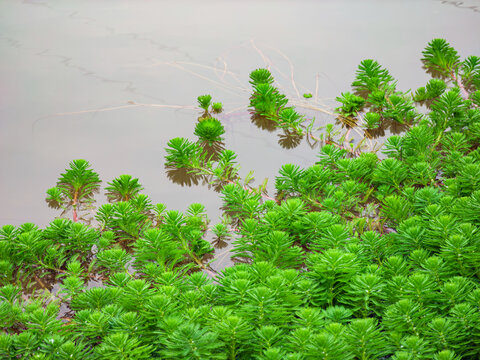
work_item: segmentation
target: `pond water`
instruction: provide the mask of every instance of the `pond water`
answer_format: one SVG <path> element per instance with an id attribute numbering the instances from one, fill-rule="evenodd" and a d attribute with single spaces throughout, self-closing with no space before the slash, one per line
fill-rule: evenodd
<path id="1" fill-rule="evenodd" d="M 224 104 L 225 111 L 220 117 L 226 126 L 225 147 L 237 152 L 243 175 L 253 169 L 257 179 L 269 178 L 271 186 L 280 166 L 286 162 L 307 166 L 315 161 L 318 150 L 303 142 L 293 149 L 286 150 L 279 141 L 279 132 L 260 129 L 251 122 L 247 107 L 250 93 L 248 75 L 254 68 L 269 67 L 282 91 L 292 99 L 300 100 L 304 92 L 315 94 L 311 102 L 324 109 L 335 107 L 335 96 L 349 89 L 358 63 L 365 58 L 375 58 L 398 80 L 398 88 L 402 90 L 414 89 L 425 84 L 428 79 L 421 66 L 421 51 L 432 38 L 443 37 L 463 56 L 480 55 L 480 1 L 389 1 L 379 0 L 357 1 L 276 1 L 262 0 L 222 1 L 126 1 L 88 0 L 72 2 L 42 0 L 6 1 L 0 2 L 0 215 L 0 225 L 33 222 L 44 228 L 59 213 L 45 204 L 45 191 L 52 186 L 71 160 L 81 158 L 88 160 L 105 184 L 120 174 L 130 174 L 137 177 L 154 203 L 163 202 L 168 208 L 183 211 L 194 201 L 204 204 L 214 224 L 221 215 L 219 195 L 206 186 L 182 186 L 168 178 L 164 165 L 165 147 L 169 139 L 180 136 L 194 139 L 193 131 L 199 112 L 196 108 L 196 97 L 205 93 Z M 323 113 L 309 111 L 321 122 L 334 121 Z"/>

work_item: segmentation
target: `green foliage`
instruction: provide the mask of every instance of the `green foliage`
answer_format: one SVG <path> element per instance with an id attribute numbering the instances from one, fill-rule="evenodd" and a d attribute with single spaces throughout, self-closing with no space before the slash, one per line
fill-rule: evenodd
<path id="1" fill-rule="evenodd" d="M 462 66 L 462 72 L 463 70 L 462 79 L 467 87 L 472 87 L 478 90 L 480 87 L 480 57 L 476 56 L 469 56 L 463 61 Z"/>
<path id="2" fill-rule="evenodd" d="M 478 90 L 470 94 L 470 99 L 476 104 L 474 105 L 480 106 L 480 90 Z"/>
<path id="3" fill-rule="evenodd" d="M 337 97 L 336 100 L 342 104 L 342 106 L 335 109 L 337 112 L 345 116 L 355 117 L 359 111 L 361 111 L 364 105 L 365 101 L 364 99 L 360 97 L 349 92 L 341 93 L 341 97 Z"/>
<path id="4" fill-rule="evenodd" d="M 112 204 L 103 204 L 98 210 L 96 217 L 103 230 L 111 231 L 115 234 L 115 238 L 119 241 L 129 242 L 129 241 L 137 239 L 142 235 L 143 231 L 151 225 L 151 221 L 148 212 L 151 208 L 151 205 L 147 202 L 138 204 L 133 198 L 132 200 L 119 202 Z"/>
<path id="5" fill-rule="evenodd" d="M 89 198 L 98 190 L 100 180 L 97 173 L 96 173 L 91 169 L 89 169 L 90 164 L 84 160 L 74 160 L 69 164 L 71 169 L 67 169 L 65 173 L 61 174 L 60 178 L 58 179 L 57 186 L 62 192 L 62 194 L 73 201 L 74 199 L 79 200 Z"/>
<path id="6" fill-rule="evenodd" d="M 426 91 L 428 99 L 432 99 L 441 95 L 445 91 L 446 87 L 446 85 L 442 80 L 438 79 L 432 79 L 427 83 L 426 87 Z"/>
<path id="7" fill-rule="evenodd" d="M 222 112 L 223 108 L 223 104 L 220 102 L 215 102 L 211 105 L 213 113 L 218 113 Z"/>
<path id="8" fill-rule="evenodd" d="M 358 67 L 356 74 L 356 78 L 352 85 L 356 91 L 365 91 L 371 93 L 377 91 L 384 91 L 390 88 L 390 83 L 394 80 L 393 78 L 386 69 L 382 68 L 380 64 L 376 61 L 372 59 L 365 59 L 367 60 L 362 60 Z"/>
<path id="9" fill-rule="evenodd" d="M 396 224 L 398 224 L 404 220 L 408 218 L 411 213 L 410 205 L 408 201 L 404 197 L 396 195 L 390 195 L 385 197 L 383 201 L 383 205 L 382 212 L 386 218 L 392 221 Z"/>
<path id="10" fill-rule="evenodd" d="M 446 83 L 443 80 L 434 78 L 429 80 L 425 87 L 421 87 L 415 92 L 414 99 L 416 101 L 423 101 L 430 100 L 434 99 L 443 94 L 447 87 Z"/>
<path id="11" fill-rule="evenodd" d="M 370 59 L 362 60 L 358 67 L 355 80 L 352 84 L 355 94 L 348 92 L 342 93 L 341 97 L 335 99 L 343 105 L 337 108 L 336 112 L 347 117 L 355 117 L 365 108 L 370 108 L 374 112 L 368 112 L 365 116 L 366 129 L 376 129 L 380 124 L 380 117 L 384 119 L 390 119 L 402 124 L 409 123 L 416 119 L 418 115 L 410 96 L 405 93 L 396 91 L 396 82 L 386 69 L 383 68 L 377 61 Z M 420 88 L 414 98 L 421 98 L 423 101 L 426 93 L 425 88 Z"/>
<path id="12" fill-rule="evenodd" d="M 100 346 L 97 348 L 95 352 L 99 359 L 147 359 L 151 358 L 151 346 L 142 345 L 139 339 L 134 336 L 130 336 L 125 333 L 119 333 L 117 334 L 112 334 L 106 337 Z"/>
<path id="13" fill-rule="evenodd" d="M 255 70 L 250 73 L 250 81 L 249 81 L 251 85 L 255 86 L 259 84 L 273 84 L 274 80 L 274 79 L 269 70 L 262 68 L 260 68 Z"/>
<path id="14" fill-rule="evenodd" d="M 250 106 L 252 106 L 258 114 L 262 115 L 268 118 L 277 118 L 280 111 L 284 108 L 288 101 L 284 95 L 280 94 L 279 90 L 272 85 L 268 83 L 260 83 L 255 85 L 254 86 L 254 91 L 252 96 L 250 100 Z"/>
<path id="15" fill-rule="evenodd" d="M 431 105 L 432 111 L 429 116 L 431 121 L 438 129 L 442 131 L 448 127 L 450 127 L 455 130 L 460 130 L 467 124 L 465 115 L 466 107 L 464 102 L 460 95 L 459 88 L 453 88 L 442 95 Z"/>
<path id="16" fill-rule="evenodd" d="M 349 325 L 346 331 L 345 337 L 350 345 L 350 350 L 357 358 L 364 359 L 375 359 L 387 355 L 389 352 L 386 346 L 387 341 L 382 335 L 378 328 L 375 320 L 371 318 L 367 318 L 363 319 L 354 319 Z"/>
<path id="17" fill-rule="evenodd" d="M 304 117 L 296 112 L 293 108 L 286 108 L 282 110 L 281 110 L 279 114 L 278 121 L 279 126 L 283 128 L 289 128 L 294 129 L 300 134 L 302 134 L 302 129 L 301 131 L 300 124 L 304 121 Z"/>
<path id="18" fill-rule="evenodd" d="M 386 118 L 392 119 L 402 124 L 411 122 L 415 118 L 416 114 L 415 108 L 412 101 L 409 96 L 400 93 L 392 94 L 384 104 L 384 109 L 382 115 Z"/>
<path id="19" fill-rule="evenodd" d="M 373 174 L 374 181 L 379 184 L 391 186 L 398 189 L 402 182 L 406 179 L 408 175 L 406 166 L 402 162 L 398 160 L 389 158 L 379 163 Z"/>
<path id="20" fill-rule="evenodd" d="M 480 113 L 477 108 L 479 58 L 472 56 L 462 61 L 446 41 L 435 39 L 424 52 L 424 64 L 454 82 L 433 79 L 414 95 L 415 101 L 426 101 L 422 117 L 413 110 L 410 95 L 396 91 L 395 79 L 374 60 L 362 60 L 352 85 L 356 94 L 343 93 L 339 113 L 353 117 L 363 110 L 366 128 L 409 122 L 405 132 L 387 138 L 381 158 L 374 153 L 352 153 L 330 139 L 308 166 L 284 164 L 275 178 L 275 197 L 266 195 L 266 184 L 254 189 L 250 173 L 242 182 L 235 152 L 223 148 L 214 156 L 197 143 L 182 137 L 169 140 L 165 160 L 170 170 L 182 169 L 204 180 L 220 192 L 226 217 L 211 226 L 205 206 L 193 202 L 184 212 L 168 209 L 164 204 L 152 204 L 135 177 L 121 174 L 105 187 L 109 202 L 96 210 L 94 226 L 78 216 L 71 220 L 58 218 L 42 229 L 31 223 L 0 227 L 0 357 L 7 359 L 297 359 L 478 359 L 480 355 L 480 242 Z M 303 119 L 274 85 L 270 71 L 258 68 L 249 76 L 254 89 L 250 104 L 257 112 L 266 114 L 277 126 L 304 131 Z M 90 205 L 101 181 L 85 160 L 74 160 L 54 188 L 48 190 L 49 202 L 78 211 L 82 204 Z M 214 251 L 212 244 L 230 245 L 222 253 L 234 256 L 236 264 L 215 272 L 209 265 L 209 253 Z"/>
<path id="21" fill-rule="evenodd" d="M 198 144 L 191 142 L 187 139 L 183 138 L 174 138 L 168 142 L 166 150 L 167 154 L 165 158 L 166 162 L 166 166 L 172 166 L 180 168 L 185 168 L 190 166 L 190 164 L 196 160 L 198 160 L 202 152 L 201 148 Z"/>
<path id="22" fill-rule="evenodd" d="M 142 237 L 134 243 L 135 251 L 135 263 L 139 269 L 145 267 L 149 264 L 155 264 L 155 266 L 160 267 L 161 271 L 171 271 L 185 259 L 185 251 L 181 249 L 180 244 L 170 235 L 164 231 L 157 229 L 149 229 L 144 232 Z"/>
<path id="23" fill-rule="evenodd" d="M 185 169 L 190 173 L 199 177 L 203 177 L 207 182 L 220 183 L 236 180 L 238 172 L 238 167 L 235 162 L 236 154 L 232 151 L 228 149 L 224 149 L 220 151 L 213 156 L 203 149 L 201 145 L 190 141 L 184 138 L 176 138 L 170 140 L 166 149 L 165 164 L 167 168 L 174 169 Z"/>
<path id="24" fill-rule="evenodd" d="M 377 113 L 369 112 L 364 115 L 364 117 L 365 125 L 367 129 L 375 129 L 379 127 L 381 123 L 381 115 Z"/>
<path id="25" fill-rule="evenodd" d="M 436 71 L 444 75 L 449 75 L 453 71 L 454 71 L 459 64 L 460 58 L 456 50 L 450 46 L 446 40 L 437 38 L 428 43 L 427 47 L 422 51 L 423 56 L 422 60 L 426 68 Z"/>
<path id="26" fill-rule="evenodd" d="M 136 196 L 143 188 L 138 182 L 138 178 L 134 178 L 130 175 L 121 175 L 117 178 L 111 181 L 113 182 L 108 183 L 109 186 L 105 187 L 106 192 L 107 196 L 110 200 L 121 201 L 127 201 L 132 198 Z"/>
<path id="27" fill-rule="evenodd" d="M 175 330 L 164 340 L 165 348 L 162 352 L 162 356 L 167 359 L 222 359 L 227 358 L 222 350 L 223 344 L 218 338 L 217 334 L 200 328 L 199 324 L 184 323 L 186 324 L 181 325 Z"/>
<path id="28" fill-rule="evenodd" d="M 198 96 L 197 99 L 200 108 L 201 108 L 206 111 L 207 113 L 210 107 L 211 101 L 212 98 L 211 95 L 200 95 L 202 96 Z"/>
<path id="29" fill-rule="evenodd" d="M 253 93 L 250 99 L 250 105 L 254 110 L 256 114 L 264 117 L 276 123 L 278 127 L 292 131 L 299 135 L 303 135 L 302 124 L 305 120 L 304 116 L 297 113 L 293 107 L 286 107 L 288 100 L 285 95 L 281 94 L 279 90 L 273 85 L 274 81 L 273 77 L 269 70 L 265 69 L 256 69 L 250 73 L 250 83 L 253 87 Z"/>
<path id="30" fill-rule="evenodd" d="M 354 276 L 346 289 L 345 294 L 340 300 L 343 303 L 350 306 L 353 311 L 366 318 L 372 313 L 379 315 L 383 309 L 383 303 L 386 296 L 384 289 L 386 284 L 380 276 L 375 274 L 363 274 Z"/>
<path id="31" fill-rule="evenodd" d="M 340 295 L 344 293 L 347 284 L 353 276 L 358 266 L 357 258 L 354 254 L 338 249 L 329 249 L 321 253 L 313 253 L 308 256 L 307 263 L 310 272 L 309 276 L 315 280 L 321 288 L 325 298 L 321 299 L 331 306 L 335 302 Z"/>
<path id="32" fill-rule="evenodd" d="M 64 213 L 70 209 L 73 209 L 73 220 L 78 221 L 78 211 L 83 210 L 82 206 L 86 205 L 87 210 L 94 200 L 93 195 L 98 192 L 101 181 L 98 174 L 88 167 L 91 165 L 86 160 L 81 159 L 70 162 L 70 168 L 65 170 L 58 179 L 56 187 L 48 189 L 46 201 L 54 208 L 62 208 Z"/>
<path id="33" fill-rule="evenodd" d="M 220 121 L 214 118 L 207 118 L 202 120 L 197 123 L 195 128 L 194 133 L 198 137 L 200 141 L 206 142 L 211 145 L 215 142 L 222 141 L 223 139 L 221 136 L 226 132 L 223 126 Z"/>
<path id="34" fill-rule="evenodd" d="M 126 271 L 126 266 L 129 261 L 131 261 L 131 255 L 127 254 L 125 250 L 120 248 L 113 248 L 111 249 L 107 249 L 97 253 L 97 261 L 96 265 L 103 268 L 113 272 Z"/>

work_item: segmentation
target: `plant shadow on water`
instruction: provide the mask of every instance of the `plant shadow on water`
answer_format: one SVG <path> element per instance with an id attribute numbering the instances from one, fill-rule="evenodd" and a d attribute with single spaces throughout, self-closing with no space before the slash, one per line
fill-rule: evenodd
<path id="1" fill-rule="evenodd" d="M 365 129 L 365 137 L 375 139 L 382 138 L 386 136 L 386 134 L 390 134 L 395 135 L 403 133 L 409 129 L 409 124 L 401 124 L 395 121 L 391 120 L 384 120 L 380 126 L 376 128 L 372 129 Z"/>
<path id="2" fill-rule="evenodd" d="M 282 133 L 278 134 L 279 139 L 278 142 L 281 147 L 285 149 L 292 149 L 298 146 L 301 142 L 304 137 L 304 135 L 300 135 L 295 132 L 284 129 Z"/>
<path id="3" fill-rule="evenodd" d="M 218 237 L 217 237 L 211 242 L 217 250 L 218 249 L 222 249 L 228 246 L 228 242 Z"/>
<path id="4" fill-rule="evenodd" d="M 184 186 L 191 187 L 195 185 L 204 184 L 206 181 L 204 176 L 194 174 L 192 171 L 186 168 L 178 168 L 171 166 L 165 166 L 165 172 L 168 178 L 173 182 L 179 185 Z"/>
<path id="5" fill-rule="evenodd" d="M 391 120 L 387 120 L 384 127 L 381 127 L 385 130 L 383 131 L 388 130 L 390 133 L 395 135 L 405 133 L 410 127 L 410 125 L 406 124 L 402 124 L 396 121 Z"/>
<path id="6" fill-rule="evenodd" d="M 265 116 L 259 114 L 253 113 L 251 116 L 251 122 L 260 129 L 263 130 L 270 131 L 268 132 L 273 132 L 277 130 L 277 126 L 276 122 L 272 120 Z"/>
<path id="7" fill-rule="evenodd" d="M 217 161 L 218 159 L 218 155 L 225 149 L 225 145 L 224 142 L 218 141 L 208 142 L 210 141 L 203 141 L 198 144 L 203 148 L 203 149 L 207 157 L 212 159 L 213 161 Z"/>

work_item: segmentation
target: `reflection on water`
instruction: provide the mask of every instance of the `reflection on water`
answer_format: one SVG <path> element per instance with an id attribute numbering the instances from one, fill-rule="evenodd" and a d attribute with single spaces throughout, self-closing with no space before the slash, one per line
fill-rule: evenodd
<path id="1" fill-rule="evenodd" d="M 407 124 L 402 124 L 394 120 L 390 119 L 382 119 L 382 123 L 378 128 L 366 130 L 365 132 L 365 136 L 372 139 L 384 138 L 388 135 L 396 135 L 401 134 L 408 130 L 410 126 Z"/>
<path id="2" fill-rule="evenodd" d="M 191 170 L 184 168 L 178 168 L 169 166 L 165 166 L 166 172 L 167 177 L 173 182 L 179 185 L 191 187 L 195 185 L 204 184 L 206 181 L 205 177 L 193 174 Z"/>
<path id="3" fill-rule="evenodd" d="M 279 134 L 278 135 L 279 138 L 278 142 L 281 147 L 285 149 L 292 149 L 298 146 L 301 142 L 304 137 L 303 135 L 299 135 L 298 133 L 287 130 L 282 130 L 284 131 Z"/>
<path id="4" fill-rule="evenodd" d="M 209 160 L 210 158 L 213 162 L 218 160 L 218 156 L 224 149 L 225 151 L 225 145 L 222 141 L 217 141 L 210 143 L 206 141 L 203 141 L 198 144 L 203 148 L 203 150 Z"/>
<path id="5" fill-rule="evenodd" d="M 217 237 L 213 240 L 212 245 L 217 249 L 222 249 L 228 246 L 228 243 L 222 239 L 218 237 Z"/>
<path id="6" fill-rule="evenodd" d="M 407 124 L 402 124 L 396 121 L 392 120 L 387 120 L 383 122 L 385 122 L 384 129 L 389 131 L 389 133 L 393 135 L 397 135 L 402 133 L 406 131 L 409 127 L 409 125 Z"/>
<path id="7" fill-rule="evenodd" d="M 379 127 L 375 129 L 369 129 L 365 131 L 365 136 L 372 138 L 377 138 L 386 136 L 385 135 L 385 128 L 382 126 Z"/>
<path id="8" fill-rule="evenodd" d="M 277 124 L 272 120 L 264 116 L 254 113 L 251 116 L 251 122 L 260 129 L 262 130 L 266 130 L 270 132 L 274 132 L 277 128 Z"/>

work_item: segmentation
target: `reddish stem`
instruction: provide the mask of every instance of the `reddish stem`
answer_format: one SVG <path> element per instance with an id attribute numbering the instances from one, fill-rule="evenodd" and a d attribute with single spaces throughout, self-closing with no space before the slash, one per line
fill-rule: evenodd
<path id="1" fill-rule="evenodd" d="M 78 193 L 79 192 L 75 191 L 73 201 L 72 207 L 73 209 L 73 221 L 76 222 L 78 221 L 78 218 L 76 209 Z"/>
<path id="2" fill-rule="evenodd" d="M 465 88 L 463 84 L 459 78 L 457 77 L 453 71 L 452 70 L 450 74 L 453 80 L 454 80 L 461 91 L 462 97 L 466 101 L 469 97 L 468 93 Z"/>

